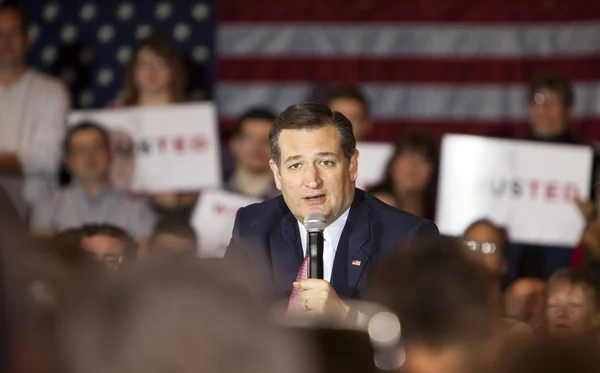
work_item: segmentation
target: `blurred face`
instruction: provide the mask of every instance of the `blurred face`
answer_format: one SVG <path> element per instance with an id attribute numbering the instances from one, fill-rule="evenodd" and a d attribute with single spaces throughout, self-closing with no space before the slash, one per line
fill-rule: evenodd
<path id="1" fill-rule="evenodd" d="M 166 60 L 149 48 L 142 48 L 137 55 L 135 74 L 135 82 L 139 90 L 140 96 L 147 95 L 152 95 L 163 94 L 169 91 L 169 86 L 171 79 L 171 72 Z"/>
<path id="2" fill-rule="evenodd" d="M 535 95 L 530 107 L 530 119 L 533 132 L 536 137 L 542 139 L 550 138 L 558 136 L 565 132 L 569 124 L 571 117 L 571 109 L 563 105 L 561 96 L 558 92 L 546 89 L 541 89 Z"/>
<path id="3" fill-rule="evenodd" d="M 77 182 L 83 183 L 104 182 L 108 180 L 108 173 L 111 159 L 109 149 L 100 132 L 94 129 L 86 129 L 74 133 L 71 139 L 69 147 L 69 153 L 67 157 L 67 166 L 71 174 Z"/>
<path id="4" fill-rule="evenodd" d="M 495 228 L 487 224 L 482 223 L 475 226 L 468 231 L 464 236 L 466 250 L 469 255 L 493 274 L 499 277 L 503 276 L 507 269 L 507 264 L 503 258 L 502 249 L 502 236 Z"/>
<path id="5" fill-rule="evenodd" d="M 261 173 L 268 172 L 269 168 L 270 152 L 269 133 L 272 123 L 267 120 L 249 119 L 244 122 L 240 132 L 236 137 L 232 139 L 231 148 L 239 166 L 253 173 Z"/>
<path id="6" fill-rule="evenodd" d="M 358 160 L 358 151 L 353 156 L 348 166 L 340 146 L 340 138 L 335 128 L 330 125 L 326 125 L 316 130 L 284 130 L 280 133 L 279 142 L 281 157 L 281 163 L 280 167 L 271 159 L 270 165 L 274 174 L 277 187 L 281 191 L 287 205 L 298 220 L 303 222 L 306 215 L 311 212 L 318 212 L 325 216 L 328 223 L 335 221 L 351 205 L 354 195 L 354 184 L 357 177 Z"/>
<path id="7" fill-rule="evenodd" d="M 22 28 L 21 21 L 18 15 L 11 11 L 0 11 L 0 70 L 20 68 L 24 66 L 28 44 L 27 35 L 23 33 Z"/>
<path id="8" fill-rule="evenodd" d="M 153 240 L 151 246 L 151 250 L 153 257 L 162 258 L 175 256 L 179 256 L 183 254 L 187 254 L 194 255 L 196 251 L 196 246 L 193 240 L 167 233 L 159 233 Z"/>
<path id="9" fill-rule="evenodd" d="M 558 336 L 570 336 L 583 334 L 591 328 L 598 326 L 599 320 L 598 312 L 594 308 L 594 296 L 593 291 L 580 284 L 573 285 L 567 282 L 560 282 L 548 289 L 548 294 L 546 302 L 546 319 L 548 331 L 553 335 Z"/>
<path id="10" fill-rule="evenodd" d="M 106 235 L 97 235 L 89 237 L 84 237 L 82 241 L 82 245 L 85 250 L 91 253 L 109 269 L 112 270 L 116 270 L 123 261 L 124 249 L 122 242 L 117 238 Z"/>
<path id="11" fill-rule="evenodd" d="M 330 102 L 329 106 L 332 111 L 338 111 L 349 119 L 352 124 L 355 138 L 357 142 L 365 139 L 370 134 L 372 127 L 372 123 L 364 106 L 359 100 L 348 98 L 337 98 Z"/>
<path id="12" fill-rule="evenodd" d="M 433 170 L 432 162 L 430 161 L 420 152 L 412 150 L 405 150 L 398 155 L 392 167 L 393 179 L 397 193 L 401 195 L 419 194 L 424 192 L 431 178 Z"/>

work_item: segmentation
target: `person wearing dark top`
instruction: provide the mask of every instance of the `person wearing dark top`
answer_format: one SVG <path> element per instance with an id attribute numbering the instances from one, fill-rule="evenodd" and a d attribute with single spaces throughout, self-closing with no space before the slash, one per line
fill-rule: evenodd
<path id="1" fill-rule="evenodd" d="M 382 201 L 392 206 L 430 220 L 434 220 L 435 214 L 438 161 L 438 151 L 434 140 L 429 134 L 422 132 L 407 132 L 396 141 L 394 153 L 387 164 L 385 176 L 381 182 L 369 189 L 369 192 Z"/>
<path id="2" fill-rule="evenodd" d="M 528 88 L 529 110 L 529 126 L 525 140 L 556 144 L 584 145 L 583 143 L 572 134 L 571 128 L 572 114 L 575 98 L 572 83 L 563 75 L 553 72 L 542 72 L 533 78 Z M 520 276 L 546 278 L 558 269 L 569 266 L 571 251 L 563 247 L 545 247 L 530 245 L 516 246 L 513 252 L 515 254 L 514 259 L 520 267 Z M 581 202 L 579 207 L 582 211 L 586 209 L 589 202 Z"/>

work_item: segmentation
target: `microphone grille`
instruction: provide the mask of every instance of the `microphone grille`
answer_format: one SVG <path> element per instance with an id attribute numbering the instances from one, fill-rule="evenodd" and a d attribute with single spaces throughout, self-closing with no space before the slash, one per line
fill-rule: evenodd
<path id="1" fill-rule="evenodd" d="M 308 233 L 309 232 L 323 232 L 326 226 L 326 221 L 325 217 L 321 214 L 317 212 L 312 212 L 307 215 L 304 220 L 304 225 Z"/>

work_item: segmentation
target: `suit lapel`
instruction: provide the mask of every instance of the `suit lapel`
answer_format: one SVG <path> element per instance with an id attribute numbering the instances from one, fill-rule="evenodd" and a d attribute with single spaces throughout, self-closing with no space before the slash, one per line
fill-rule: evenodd
<path id="1" fill-rule="evenodd" d="M 291 292 L 292 286 L 303 259 L 303 255 L 297 220 L 289 211 L 282 219 L 278 227 L 271 232 L 270 239 L 270 254 L 275 288 L 278 294 L 283 295 L 287 295 Z"/>
<path id="2" fill-rule="evenodd" d="M 342 233 L 336 254 L 332 279 L 332 283 L 340 296 L 344 298 L 355 298 L 359 296 L 357 288 L 360 280 L 371 258 L 374 242 L 371 238 L 370 225 L 370 216 L 369 211 L 364 201 L 364 195 L 362 191 L 356 190 L 355 199 L 349 213 L 348 219 Z"/>

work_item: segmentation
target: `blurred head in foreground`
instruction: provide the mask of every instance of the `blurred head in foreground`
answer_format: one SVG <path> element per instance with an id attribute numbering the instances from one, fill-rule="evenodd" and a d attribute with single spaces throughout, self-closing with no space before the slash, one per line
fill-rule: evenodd
<path id="1" fill-rule="evenodd" d="M 556 337 L 584 337 L 593 333 L 600 324 L 600 295 L 598 291 L 598 286 L 588 274 L 575 269 L 567 268 L 555 272 L 548 281 L 546 289 L 546 320 L 548 333 Z"/>
<path id="2" fill-rule="evenodd" d="M 492 326 L 493 304 L 490 293 L 491 280 L 482 268 L 465 256 L 459 244 L 454 240 L 440 238 L 427 244 L 416 245 L 403 250 L 385 262 L 372 279 L 369 289 L 371 299 L 389 308 L 398 315 L 402 328 L 402 337 L 405 348 L 406 358 L 403 371 L 412 373 L 431 372 L 469 372 L 483 364 L 482 348 L 492 335 Z"/>
<path id="3" fill-rule="evenodd" d="M 129 373 L 133 372 L 156 373 L 172 372 L 183 373 L 232 373 L 307 372 L 306 362 L 308 358 L 301 344 L 266 322 L 265 302 L 242 272 L 219 261 L 173 261 L 159 266 L 152 264 L 128 273 L 123 272 L 96 289 L 91 289 L 65 316 L 61 327 L 62 355 L 66 373 Z"/>

